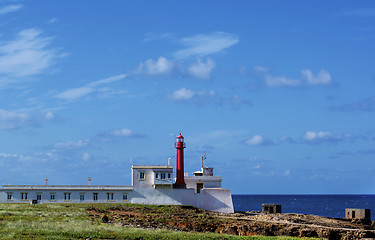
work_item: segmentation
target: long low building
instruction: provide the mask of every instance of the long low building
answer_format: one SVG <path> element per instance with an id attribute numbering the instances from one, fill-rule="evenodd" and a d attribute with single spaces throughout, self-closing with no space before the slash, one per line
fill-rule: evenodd
<path id="1" fill-rule="evenodd" d="M 132 165 L 132 185 L 91 185 L 89 180 L 89 185 L 47 185 L 47 180 L 45 185 L 3 185 L 0 191 L 0 202 L 9 202 L 20 203 L 29 202 L 34 199 L 39 203 L 102 203 L 106 202 L 123 203 L 153 204 L 162 205 L 190 205 L 207 210 L 228 213 L 234 212 L 231 191 L 226 189 L 221 188 L 221 177 L 217 176 L 213 176 L 213 168 L 203 167 L 203 157 L 201 171 L 194 172 L 192 176 L 188 176 L 184 171 L 184 160 L 183 151 L 185 147 L 184 139 L 180 133 L 176 140 L 175 148 L 177 149 L 176 178 L 174 178 L 174 169 L 169 160 L 167 165 Z"/>
<path id="2" fill-rule="evenodd" d="M 1 202 L 28 202 L 31 200 L 36 200 L 40 203 L 67 202 L 75 202 L 73 203 L 86 202 L 88 203 L 118 201 L 120 199 L 125 202 L 129 202 L 128 193 L 133 190 L 133 186 L 121 185 L 117 185 L 113 186 L 109 185 L 94 185 L 90 186 L 86 185 L 2 185 L 0 198 Z"/>

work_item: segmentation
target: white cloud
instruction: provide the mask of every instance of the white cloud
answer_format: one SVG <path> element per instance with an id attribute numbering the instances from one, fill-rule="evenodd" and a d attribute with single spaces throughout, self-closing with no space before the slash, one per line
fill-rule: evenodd
<path id="1" fill-rule="evenodd" d="M 265 79 L 267 86 L 272 87 L 276 87 L 285 86 L 294 87 L 299 85 L 300 83 L 300 81 L 299 80 L 287 78 L 282 76 L 282 77 L 273 76 L 269 75 L 267 75 L 266 74 Z"/>
<path id="2" fill-rule="evenodd" d="M 118 137 L 128 137 L 134 135 L 134 132 L 132 130 L 125 128 L 121 128 L 123 129 L 117 129 L 109 132 L 109 136 L 110 135 Z"/>
<path id="3" fill-rule="evenodd" d="M 325 131 L 308 131 L 302 136 L 302 140 L 306 143 L 312 143 L 331 142 L 335 142 L 342 141 L 350 139 L 354 139 L 356 137 L 354 137 L 350 134 L 332 134 L 331 132 Z"/>
<path id="4" fill-rule="evenodd" d="M 215 66 L 215 62 L 209 58 L 205 62 L 201 61 L 201 57 L 220 52 L 234 45 L 238 42 L 238 38 L 232 34 L 221 32 L 215 32 L 210 34 L 201 34 L 189 37 L 183 38 L 179 41 L 182 45 L 186 45 L 184 49 L 177 51 L 173 54 L 174 59 L 170 60 L 162 56 L 160 56 L 157 60 L 149 59 L 140 63 L 134 73 L 135 74 L 145 74 L 154 76 L 157 75 L 169 74 L 174 72 L 183 75 L 188 74 L 199 79 L 209 79 L 211 73 Z M 196 63 L 190 64 L 183 60 L 192 56 L 198 59 Z M 160 35 L 154 39 L 170 39 L 170 34 L 165 35 Z M 151 38 L 146 41 L 154 40 L 151 34 Z"/>
<path id="5" fill-rule="evenodd" d="M 244 142 L 247 144 L 253 146 L 262 146 L 271 145 L 275 144 L 271 140 L 260 135 L 255 135 Z"/>
<path id="6" fill-rule="evenodd" d="M 167 74 L 171 72 L 173 68 L 174 64 L 173 61 L 171 61 L 166 58 L 161 56 L 158 60 L 155 61 L 151 59 L 146 60 L 145 62 L 140 64 L 138 68 L 138 72 L 141 73 L 145 73 L 150 75 L 154 75 Z"/>
<path id="7" fill-rule="evenodd" d="M 0 158 L 13 158 L 19 156 L 16 154 L 12 154 L 4 153 L 0 153 Z"/>
<path id="8" fill-rule="evenodd" d="M 253 68 L 258 72 L 264 74 L 264 78 L 265 82 L 268 87 L 292 87 L 303 86 L 310 85 L 308 86 L 321 85 L 327 86 L 332 84 L 332 78 L 329 72 L 323 69 L 322 68 L 315 76 L 310 69 L 304 69 L 300 71 L 301 77 L 296 79 L 289 78 L 282 76 L 274 76 L 270 74 L 267 74 L 268 70 L 263 67 L 257 66 Z"/>
<path id="9" fill-rule="evenodd" d="M 18 128 L 22 126 L 26 125 L 30 122 L 31 118 L 30 114 L 25 112 L 17 111 L 9 111 L 1 109 L 0 110 L 0 129 L 13 129 Z"/>
<path id="10" fill-rule="evenodd" d="M 252 68 L 257 72 L 264 73 L 266 73 L 270 70 L 268 68 L 263 66 L 257 65 Z"/>
<path id="11" fill-rule="evenodd" d="M 179 100 L 177 101 L 184 100 L 188 100 L 193 98 L 196 93 L 193 91 L 185 88 L 181 88 L 173 92 L 169 97 L 173 100 Z"/>
<path id="12" fill-rule="evenodd" d="M 168 98 L 173 101 L 193 103 L 199 106 L 210 103 L 221 106 L 230 106 L 234 108 L 238 108 L 240 106 L 244 105 L 248 105 L 248 106 L 252 105 L 251 101 L 242 98 L 236 95 L 225 97 L 220 96 L 216 95 L 215 91 L 211 90 L 207 91 L 203 90 L 204 91 L 194 91 L 186 88 L 182 88 L 172 92 L 171 94 L 167 94 Z"/>
<path id="13" fill-rule="evenodd" d="M 50 112 L 48 113 L 44 113 L 36 111 L 22 110 L 14 110 L 10 111 L 2 109 L 0 109 L 0 130 L 6 130 L 17 129 L 21 127 L 32 126 L 37 126 L 46 121 L 51 120 L 53 119 L 47 117 L 52 115 L 54 114 Z"/>
<path id="14" fill-rule="evenodd" d="M 288 168 L 287 170 L 284 171 L 283 176 L 290 176 L 291 172 Z"/>
<path id="15" fill-rule="evenodd" d="M 260 164 L 258 164 L 253 167 L 251 168 L 254 169 L 260 169 L 261 168 Z"/>
<path id="16" fill-rule="evenodd" d="M 88 161 L 90 158 L 91 157 L 89 153 L 85 152 L 84 151 L 82 158 L 83 161 Z"/>
<path id="17" fill-rule="evenodd" d="M 200 79 L 209 79 L 210 77 L 211 72 L 215 66 L 215 62 L 209 58 L 207 59 L 206 63 L 202 62 L 199 57 L 196 63 L 192 64 L 189 68 L 188 70 L 191 75 Z"/>
<path id="18" fill-rule="evenodd" d="M 44 114 L 44 118 L 47 120 L 51 120 L 55 118 L 54 114 L 52 112 L 48 112 Z"/>
<path id="19" fill-rule="evenodd" d="M 238 43 L 238 38 L 232 34 L 221 32 L 216 32 L 211 34 L 202 34 L 190 37 L 183 38 L 181 41 L 182 44 L 186 46 L 186 48 L 178 51 L 174 53 L 174 57 L 180 59 L 187 58 L 191 56 L 204 56 L 215 53 L 223 51 L 223 50 L 232 46 Z"/>
<path id="20" fill-rule="evenodd" d="M 57 149 L 70 149 L 68 150 L 76 149 L 80 149 L 88 146 L 89 142 L 89 139 L 83 139 L 85 140 L 81 140 L 74 142 L 75 141 L 71 141 L 65 142 L 57 143 L 53 146 Z"/>
<path id="21" fill-rule="evenodd" d="M 102 89 L 104 88 L 97 88 L 97 87 L 124 79 L 127 75 L 128 74 L 119 74 L 121 75 L 117 75 L 103 79 L 96 81 L 90 83 L 82 87 L 75 88 L 69 89 L 55 95 L 55 98 L 57 98 L 70 101 L 75 100 L 79 98 L 81 98 L 95 92 L 103 93 L 108 94 L 106 95 L 113 93 L 113 94 L 124 93 L 121 91 L 109 91 L 112 90 L 108 88 Z"/>
<path id="22" fill-rule="evenodd" d="M 318 131 L 320 132 L 311 131 L 307 131 L 304 136 L 304 139 L 308 141 L 313 141 L 319 139 L 327 139 L 332 137 L 332 134 L 330 132 Z"/>
<path id="23" fill-rule="evenodd" d="M 127 76 L 127 74 L 120 74 L 118 75 L 112 76 L 107 78 L 96 81 L 89 84 L 88 85 L 88 86 L 93 87 L 99 86 L 105 84 L 111 83 L 114 82 L 121 80 Z"/>
<path id="24" fill-rule="evenodd" d="M 67 90 L 56 95 L 56 98 L 58 98 L 66 100 L 74 100 L 78 98 L 80 98 L 89 94 L 93 92 L 94 90 L 93 88 L 87 87 L 81 87 L 79 88 L 75 88 Z"/>
<path id="25" fill-rule="evenodd" d="M 307 84 L 312 85 L 327 85 L 331 84 L 332 80 L 331 75 L 325 70 L 324 69 L 320 70 L 318 74 L 314 76 L 311 71 L 310 69 L 302 69 L 301 72 L 302 77 L 307 80 Z"/>
<path id="26" fill-rule="evenodd" d="M 17 5 L 10 5 L 0 8 L 0 15 L 3 14 L 5 14 L 13 12 L 20 10 L 20 9 L 24 6 L 19 4 Z"/>
<path id="27" fill-rule="evenodd" d="M 14 78 L 25 77 L 39 74 L 55 63 L 55 59 L 57 58 L 56 50 L 47 48 L 51 41 L 51 38 L 41 37 L 42 32 L 35 28 L 30 29 L 26 29 L 19 32 L 16 39 L 8 42 L 0 46 L 0 76 L 3 75 L 3 78 Z"/>
<path id="28" fill-rule="evenodd" d="M 97 134 L 97 139 L 103 142 L 112 142 L 122 140 L 128 138 L 139 138 L 144 136 L 132 130 L 127 128 L 119 128 L 121 129 L 116 129 Z"/>
<path id="29" fill-rule="evenodd" d="M 260 145 L 264 142 L 264 138 L 260 135 L 256 135 L 246 141 L 247 144 L 252 145 Z"/>
<path id="30" fill-rule="evenodd" d="M 51 18 L 48 22 L 48 24 L 52 24 L 56 22 L 57 22 L 57 18 Z"/>

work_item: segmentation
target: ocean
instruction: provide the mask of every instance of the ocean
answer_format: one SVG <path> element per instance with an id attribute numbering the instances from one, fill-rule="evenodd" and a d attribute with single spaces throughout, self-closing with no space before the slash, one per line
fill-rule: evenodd
<path id="1" fill-rule="evenodd" d="M 309 214 L 328 217 L 339 218 L 345 218 L 345 209 L 350 208 L 371 209 L 371 218 L 373 222 L 375 219 L 375 195 L 232 195 L 233 202 L 235 211 L 261 211 L 263 203 L 281 204 L 282 209 L 282 213 L 294 213 Z"/>

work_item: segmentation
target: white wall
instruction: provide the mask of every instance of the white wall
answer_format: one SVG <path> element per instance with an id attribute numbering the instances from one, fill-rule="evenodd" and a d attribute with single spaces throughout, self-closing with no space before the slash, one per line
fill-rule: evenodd
<path id="1" fill-rule="evenodd" d="M 190 205 L 207 210 L 226 213 L 232 213 L 234 212 L 231 194 L 230 190 L 223 189 L 219 188 L 211 189 L 202 189 L 200 193 L 195 193 L 195 189 L 184 189 L 162 188 L 145 188 L 141 189 L 134 189 L 131 202 L 134 203 L 145 204 L 168 205 Z"/>

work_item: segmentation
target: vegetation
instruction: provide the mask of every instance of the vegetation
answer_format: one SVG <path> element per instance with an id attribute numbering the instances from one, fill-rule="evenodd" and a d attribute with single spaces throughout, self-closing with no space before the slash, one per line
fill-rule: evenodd
<path id="1" fill-rule="evenodd" d="M 101 217 L 95 218 L 90 217 L 89 210 L 93 209 L 105 212 L 109 209 L 122 208 L 123 204 L 39 204 L 35 205 L 25 204 L 13 204 L 5 203 L 0 205 L 0 239 L 295 239 L 288 237 L 261 237 L 259 236 L 247 237 L 210 233 L 197 233 L 157 229 L 145 229 L 106 223 L 103 218 L 105 215 Z M 170 207 L 146 206 L 149 208 L 157 208 L 164 212 L 171 211 Z M 203 218 L 205 216 L 199 215 Z"/>

